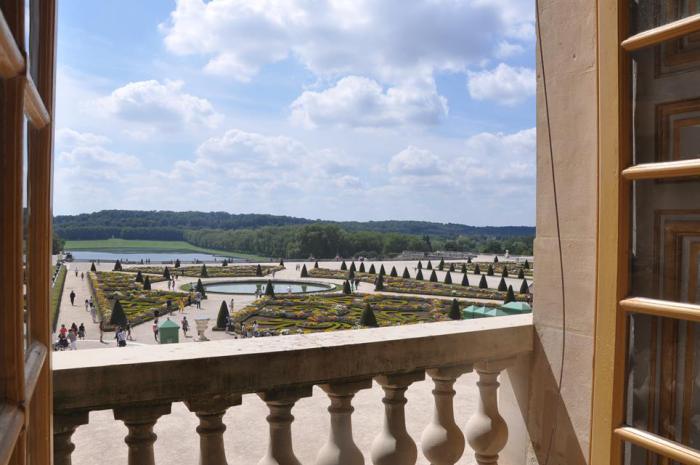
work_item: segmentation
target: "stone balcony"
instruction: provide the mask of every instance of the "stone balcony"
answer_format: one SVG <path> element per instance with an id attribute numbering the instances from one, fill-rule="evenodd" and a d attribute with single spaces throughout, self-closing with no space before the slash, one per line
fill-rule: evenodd
<path id="1" fill-rule="evenodd" d="M 70 464 L 75 447 L 71 439 L 78 426 L 88 424 L 90 412 L 109 410 L 127 429 L 128 464 L 162 464 L 154 452 L 154 427 L 161 416 L 170 414 L 173 403 L 183 403 L 198 419 L 196 433 L 184 427 L 176 431 L 182 435 L 199 434 L 201 465 L 226 465 L 223 417 L 227 410 L 241 404 L 241 396 L 255 392 L 267 405 L 269 429 L 267 451 L 258 463 L 262 465 L 299 465 L 294 450 L 291 409 L 299 399 L 312 395 L 312 387 L 319 386 L 327 396 L 329 405 L 325 444 L 317 451 L 316 465 L 364 464 L 367 455 L 374 464 L 413 465 L 420 453 L 433 465 L 456 464 L 462 456 L 470 453 L 478 464 L 495 464 L 508 439 L 508 426 L 498 409 L 499 374 L 519 356 L 533 351 L 533 331 L 531 315 L 505 317 L 337 332 L 225 341 L 55 353 L 53 358 L 54 380 L 54 452 L 56 465 Z M 372 379 L 383 388 L 384 422 L 369 451 L 360 450 L 353 439 L 352 400 L 356 392 L 372 387 Z M 410 385 L 427 376 L 434 382 L 434 412 L 419 438 L 408 435 L 404 411 L 413 408 L 404 395 Z M 463 374 L 473 371 L 477 374 L 476 409 L 462 431 L 455 421 L 453 402 L 455 381 Z"/>

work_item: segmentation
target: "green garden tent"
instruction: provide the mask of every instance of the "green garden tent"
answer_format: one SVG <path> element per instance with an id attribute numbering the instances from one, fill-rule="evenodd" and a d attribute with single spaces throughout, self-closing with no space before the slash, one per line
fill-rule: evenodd
<path id="1" fill-rule="evenodd" d="M 532 310 L 529 304 L 525 302 L 513 301 L 500 306 L 500 310 L 510 315 L 514 314 L 518 314 L 531 313 Z"/>
<path id="2" fill-rule="evenodd" d="M 160 344 L 175 343 L 179 343 L 179 332 L 180 326 L 168 318 L 160 324 L 158 328 L 159 330 L 159 340 Z"/>

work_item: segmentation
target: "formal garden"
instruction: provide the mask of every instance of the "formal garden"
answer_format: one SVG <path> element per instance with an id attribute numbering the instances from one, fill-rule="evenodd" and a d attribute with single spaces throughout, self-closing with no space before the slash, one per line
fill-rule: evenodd
<path id="1" fill-rule="evenodd" d="M 131 273 L 141 272 L 145 274 L 201 278 L 220 278 L 229 277 L 233 278 L 244 277 L 256 277 L 265 276 L 284 269 L 284 265 L 255 265 L 251 264 L 241 265 L 229 265 L 226 261 L 224 266 L 207 265 L 205 264 L 194 266 L 180 266 L 177 261 L 173 266 L 144 266 L 124 267 L 123 271 Z"/>
<path id="2" fill-rule="evenodd" d="M 236 326 L 243 324 L 250 327 L 256 321 L 259 333 L 281 334 L 303 332 L 314 332 L 340 330 L 366 327 L 389 326 L 432 322 L 449 320 L 451 311 L 456 304 L 459 315 L 464 308 L 474 304 L 466 301 L 460 302 L 447 299 L 433 299 L 408 296 L 404 297 L 376 294 L 344 294 L 286 295 L 278 298 L 267 296 L 261 298 L 233 315 L 233 320 Z M 499 305 L 495 303 L 486 305 L 494 308 Z"/>
<path id="3" fill-rule="evenodd" d="M 120 315 L 111 315 L 115 305 L 119 306 L 130 323 L 134 325 L 153 319 L 157 313 L 162 314 L 167 311 L 169 301 L 172 309 L 177 308 L 179 299 L 187 299 L 187 294 L 177 292 L 154 290 L 150 290 L 150 283 L 166 280 L 160 275 L 140 275 L 143 282 L 139 282 L 134 274 L 121 272 L 113 272 L 93 271 L 87 274 L 97 310 L 106 324 L 106 329 L 110 329 L 115 325 L 123 323 Z"/>

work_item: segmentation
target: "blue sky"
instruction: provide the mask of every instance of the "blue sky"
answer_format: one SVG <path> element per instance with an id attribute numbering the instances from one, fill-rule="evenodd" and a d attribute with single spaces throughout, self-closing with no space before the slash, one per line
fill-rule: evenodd
<path id="1" fill-rule="evenodd" d="M 59 9 L 55 212 L 60 214 L 86 212 L 109 208 L 226 211 L 237 213 L 266 213 L 341 220 L 412 219 L 484 225 L 534 225 L 535 181 L 535 137 L 534 2 L 522 0 L 258 0 L 103 1 L 63 0 Z"/>

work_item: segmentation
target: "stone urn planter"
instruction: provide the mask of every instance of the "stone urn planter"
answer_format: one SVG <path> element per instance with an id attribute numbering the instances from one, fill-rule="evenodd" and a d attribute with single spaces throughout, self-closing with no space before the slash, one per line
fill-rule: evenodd
<path id="1" fill-rule="evenodd" d="M 209 318 L 205 317 L 196 317 L 195 320 L 196 328 L 198 336 L 198 341 L 210 341 L 204 334 L 208 326 Z"/>

